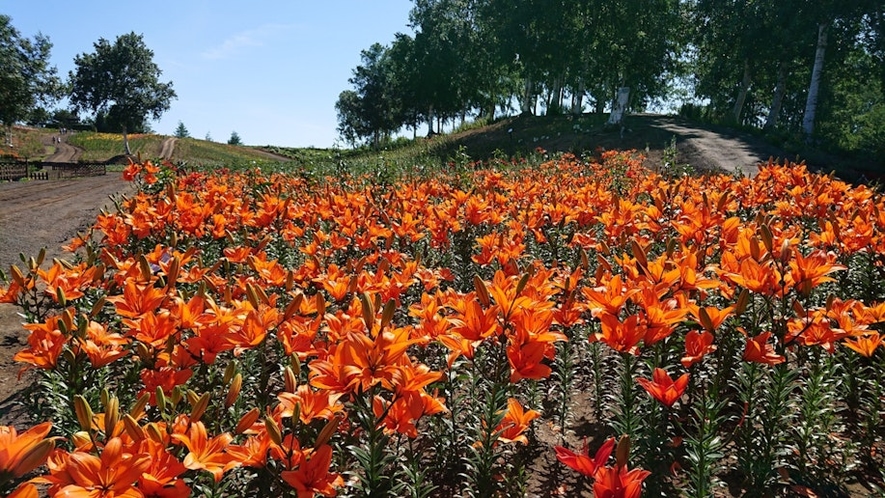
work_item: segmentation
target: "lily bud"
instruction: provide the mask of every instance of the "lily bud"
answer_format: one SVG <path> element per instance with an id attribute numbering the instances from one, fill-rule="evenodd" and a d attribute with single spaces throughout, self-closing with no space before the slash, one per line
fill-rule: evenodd
<path id="1" fill-rule="evenodd" d="M 236 373 L 237 369 L 237 364 L 235 360 L 228 362 L 223 377 L 223 383 L 228 384 Z"/>
<path id="2" fill-rule="evenodd" d="M 361 304 L 362 315 L 367 331 L 371 334 L 374 325 L 375 317 L 375 310 L 371 298 L 368 293 L 362 293 L 359 297 Z"/>
<path id="3" fill-rule="evenodd" d="M 629 435 L 623 434 L 618 442 L 616 450 L 616 461 L 618 466 L 622 468 L 626 467 L 628 457 L 629 457 L 631 443 Z"/>
<path id="4" fill-rule="evenodd" d="M 130 415 L 136 419 L 139 419 L 144 413 L 144 409 L 148 402 L 150 398 L 149 393 L 144 393 L 138 398 L 128 413 Z"/>
<path id="5" fill-rule="evenodd" d="M 143 429 L 147 437 L 156 442 L 161 444 L 165 444 L 165 438 L 163 434 L 160 430 L 158 424 L 151 422 Z"/>
<path id="6" fill-rule="evenodd" d="M 145 432 L 140 426 L 134 417 L 128 414 L 125 414 L 122 419 L 126 433 L 135 441 L 140 441 L 146 438 Z"/>
<path id="7" fill-rule="evenodd" d="M 281 445 L 283 441 L 281 432 L 279 427 L 273 418 L 269 417 L 265 417 L 265 428 L 272 442 L 277 445 Z"/>
<path id="8" fill-rule="evenodd" d="M 232 381 L 224 401 L 224 407 L 228 408 L 234 404 L 237 400 L 240 393 L 241 388 L 242 384 L 242 375 L 238 372 L 234 377 Z M 204 396 L 208 396 L 207 392 Z M 208 403 L 208 397 L 207 400 Z"/>
<path id="9" fill-rule="evenodd" d="M 234 432 L 237 434 L 241 434 L 250 429 L 257 421 L 260 415 L 260 410 L 256 407 L 249 411 L 244 414 L 239 421 L 236 426 Z"/>
<path id="10" fill-rule="evenodd" d="M 298 380 L 294 371 L 289 365 L 284 368 L 284 373 L 285 391 L 291 393 L 295 393 L 298 385 Z"/>
<path id="11" fill-rule="evenodd" d="M 200 420 L 207 408 L 210 400 L 210 394 L 207 392 L 200 397 L 197 402 L 193 407 L 190 418 L 192 422 L 196 422 Z"/>
<path id="12" fill-rule="evenodd" d="M 385 305 L 382 312 L 381 325 L 381 329 L 384 329 L 391 322 L 395 312 L 396 307 L 395 306 L 396 304 L 394 299 L 390 299 Z"/>
<path id="13" fill-rule="evenodd" d="M 107 404 L 105 410 L 105 416 L 104 420 L 105 424 L 105 433 L 107 437 L 110 437 L 113 433 L 118 421 L 120 420 L 119 407 L 119 399 L 115 396 L 111 396 Z"/>
<path id="14" fill-rule="evenodd" d="M 293 353 L 290 357 L 290 362 L 296 377 L 300 377 L 301 371 L 301 363 L 298 354 L 293 352 Z"/>
<path id="15" fill-rule="evenodd" d="M 74 395 L 74 407 L 76 416 L 82 430 L 87 432 L 91 431 L 92 426 L 92 422 L 94 415 L 86 399 L 81 395 Z"/>
<path id="16" fill-rule="evenodd" d="M 79 450 L 82 449 L 91 449 L 93 445 L 93 442 L 89 432 L 83 431 L 78 431 L 71 435 L 71 441 L 75 449 Z"/>
<path id="17" fill-rule="evenodd" d="M 322 445 L 327 443 L 335 432 L 340 424 L 341 419 L 337 414 L 333 418 L 328 421 L 319 434 L 315 443 L 315 447 L 318 447 Z"/>
<path id="18" fill-rule="evenodd" d="M 155 393 L 156 405 L 157 409 L 159 410 L 162 415 L 166 410 L 166 399 L 165 394 L 161 386 L 157 386 Z"/>
<path id="19" fill-rule="evenodd" d="M 477 294 L 478 299 L 483 306 L 487 308 L 490 306 L 490 299 L 487 288 L 484 282 L 478 275 L 474 275 L 473 280 L 474 288 Z"/>

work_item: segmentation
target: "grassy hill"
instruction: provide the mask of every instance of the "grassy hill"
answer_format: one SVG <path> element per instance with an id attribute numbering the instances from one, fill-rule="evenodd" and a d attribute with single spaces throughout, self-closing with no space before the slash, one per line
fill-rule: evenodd
<path id="1" fill-rule="evenodd" d="M 581 116 L 521 116 L 504 118 L 489 124 L 471 123 L 451 133 L 413 139 L 398 138 L 379 148 L 335 149 L 235 146 L 191 138 L 177 139 L 172 159 L 193 166 L 238 166 L 270 165 L 307 171 L 319 175 L 335 175 L 345 171 L 377 174 L 410 171 L 431 171 L 451 163 L 466 164 L 477 160 L 540 157 L 539 151 L 554 153 L 569 152 L 579 155 L 614 149 L 636 149 L 647 156 L 646 165 L 654 169 L 667 161 L 690 165 L 703 169 L 707 167 L 689 147 L 683 147 L 686 137 L 678 136 L 655 125 L 661 116 L 631 115 L 626 118 L 623 128 L 605 126 L 606 115 L 585 114 Z M 679 121 L 690 126 L 740 138 L 776 158 L 807 159 L 810 166 L 826 171 L 835 171 L 845 179 L 880 178 L 884 165 L 854 157 L 836 156 L 800 146 L 768 143 L 764 138 L 721 127 Z M 82 161 L 107 161 L 118 158 L 123 149 L 121 134 L 78 132 L 68 137 L 69 143 L 83 149 Z M 49 139 L 57 130 L 15 127 L 12 139 L 19 157 L 35 160 L 44 159 L 54 151 Z M 133 134 L 129 137 L 131 150 L 147 160 L 159 157 L 165 135 Z"/>

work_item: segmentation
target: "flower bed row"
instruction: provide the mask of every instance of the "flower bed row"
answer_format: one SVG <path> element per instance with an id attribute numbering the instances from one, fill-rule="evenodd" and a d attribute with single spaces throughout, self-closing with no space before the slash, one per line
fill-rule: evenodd
<path id="1" fill-rule="evenodd" d="M 880 331 L 885 315 L 883 255 L 885 207 L 879 193 L 808 172 L 802 165 L 765 165 L 754 179 L 722 175 L 668 179 L 645 171 L 632 153 L 609 153 L 592 163 L 567 155 L 533 169 L 503 164 L 434 178 L 405 178 L 391 184 L 364 178 L 312 180 L 307 176 L 242 172 L 186 173 L 169 165 L 133 164 L 123 174 L 140 188 L 70 244 L 81 256 L 73 263 L 32 259 L 24 269 L 13 267 L 0 301 L 18 304 L 28 317 L 29 343 L 15 358 L 40 374 L 32 401 L 42 423 L 21 434 L 11 427 L 0 430 L 0 490 L 36 497 L 35 484 L 45 484 L 52 496 L 413 496 L 575 494 L 591 489 L 596 496 L 637 496 L 642 492 L 707 496 L 727 483 L 732 494 L 882 485 L 883 356 Z M 45 463 L 45 473 L 20 484 L 24 475 Z"/>

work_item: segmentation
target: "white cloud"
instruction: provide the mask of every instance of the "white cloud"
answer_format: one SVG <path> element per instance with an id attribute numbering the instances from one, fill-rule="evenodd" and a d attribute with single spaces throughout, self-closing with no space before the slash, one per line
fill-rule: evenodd
<path id="1" fill-rule="evenodd" d="M 281 33 L 291 29 L 294 25 L 272 24 L 266 24 L 256 28 L 240 32 L 226 39 L 219 45 L 207 50 L 202 53 L 203 58 L 211 60 L 217 60 L 230 58 L 252 47 L 261 47 L 269 40 Z"/>

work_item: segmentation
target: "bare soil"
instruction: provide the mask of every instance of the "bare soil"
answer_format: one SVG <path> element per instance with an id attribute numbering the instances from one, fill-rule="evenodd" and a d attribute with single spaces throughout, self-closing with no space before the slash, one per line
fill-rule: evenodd
<path id="1" fill-rule="evenodd" d="M 166 137 L 161 144 L 160 157 L 165 160 L 171 160 L 173 157 L 175 144 L 178 138 L 172 137 Z"/>
<path id="2" fill-rule="evenodd" d="M 19 257 L 20 252 L 27 257 L 36 256 L 42 247 L 48 248 L 44 266 L 54 258 L 66 258 L 70 255 L 60 248 L 80 232 L 90 227 L 102 207 L 111 205 L 109 195 L 132 192 L 130 184 L 124 181 L 118 173 L 102 176 L 67 180 L 14 182 L 0 183 L 0 266 L 6 273 L 11 265 L 25 266 Z M 13 361 L 13 356 L 27 344 L 28 332 L 21 326 L 23 320 L 15 306 L 0 303 L 0 425 L 27 425 L 27 415 L 16 411 L 18 395 L 32 378 L 26 375 L 21 379 L 17 378 L 20 366 Z"/>

